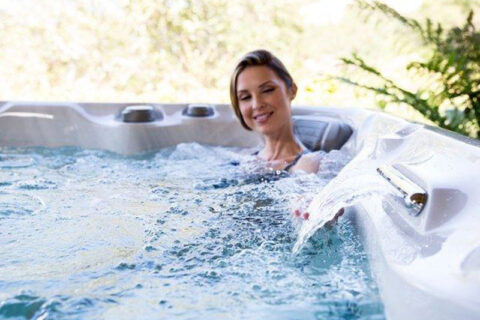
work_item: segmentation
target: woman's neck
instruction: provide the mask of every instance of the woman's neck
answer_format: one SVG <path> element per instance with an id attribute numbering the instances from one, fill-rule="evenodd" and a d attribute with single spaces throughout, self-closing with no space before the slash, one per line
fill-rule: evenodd
<path id="1" fill-rule="evenodd" d="M 295 156 L 302 151 L 302 147 L 297 143 L 293 134 L 292 129 L 288 131 L 282 131 L 283 134 L 273 135 L 268 135 L 264 136 L 265 140 L 265 146 L 260 153 L 262 158 L 268 161 L 281 160 L 287 160 Z"/>

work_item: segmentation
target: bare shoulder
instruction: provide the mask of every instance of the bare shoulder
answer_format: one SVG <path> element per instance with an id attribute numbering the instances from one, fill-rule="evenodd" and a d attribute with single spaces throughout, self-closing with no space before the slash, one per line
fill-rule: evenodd
<path id="1" fill-rule="evenodd" d="M 301 157 L 297 163 L 292 169 L 292 171 L 303 171 L 307 173 L 315 173 L 319 170 L 321 159 L 321 153 L 319 152 L 313 152 L 305 154 Z"/>

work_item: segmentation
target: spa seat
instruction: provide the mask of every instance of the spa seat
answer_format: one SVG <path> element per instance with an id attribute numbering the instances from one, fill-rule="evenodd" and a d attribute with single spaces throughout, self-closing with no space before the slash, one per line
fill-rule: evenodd
<path id="1" fill-rule="evenodd" d="M 327 152 L 331 150 L 339 150 L 348 140 L 353 132 L 352 128 L 346 123 L 338 118 L 320 115 L 311 115 L 307 116 L 303 115 L 293 116 L 293 125 L 295 134 L 300 140 L 309 150 L 314 151 L 322 150 Z"/>

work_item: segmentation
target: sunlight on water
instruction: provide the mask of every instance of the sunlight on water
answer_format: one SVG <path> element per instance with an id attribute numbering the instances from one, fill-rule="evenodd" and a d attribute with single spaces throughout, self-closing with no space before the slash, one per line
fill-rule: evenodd
<path id="1" fill-rule="evenodd" d="M 289 206 L 301 196 L 311 197 L 320 192 L 349 160 L 342 153 L 335 151 L 323 155 L 322 170 L 318 175 L 290 175 L 271 172 L 245 150 L 203 146 L 198 144 L 182 144 L 153 153 L 126 157 L 107 152 L 72 148 L 49 149 L 41 148 L 2 148 L 0 154 L 0 319 L 153 319 L 384 319 L 383 307 L 353 224 L 347 219 L 342 219 L 335 228 L 318 230 L 296 255 L 292 254 L 298 230 L 305 223 L 291 215 Z M 325 204 L 332 202 L 326 196 Z"/>

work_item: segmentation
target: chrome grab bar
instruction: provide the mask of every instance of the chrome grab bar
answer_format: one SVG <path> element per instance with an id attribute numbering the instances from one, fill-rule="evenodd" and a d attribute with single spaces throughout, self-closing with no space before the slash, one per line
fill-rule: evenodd
<path id="1" fill-rule="evenodd" d="M 410 214 L 414 216 L 418 216 L 423 209 L 428 199 L 428 195 L 426 191 L 406 177 L 400 172 L 391 166 L 389 165 L 383 165 L 377 168 L 377 172 L 403 194 L 403 196 L 406 207 L 414 210 L 410 210 Z"/>

